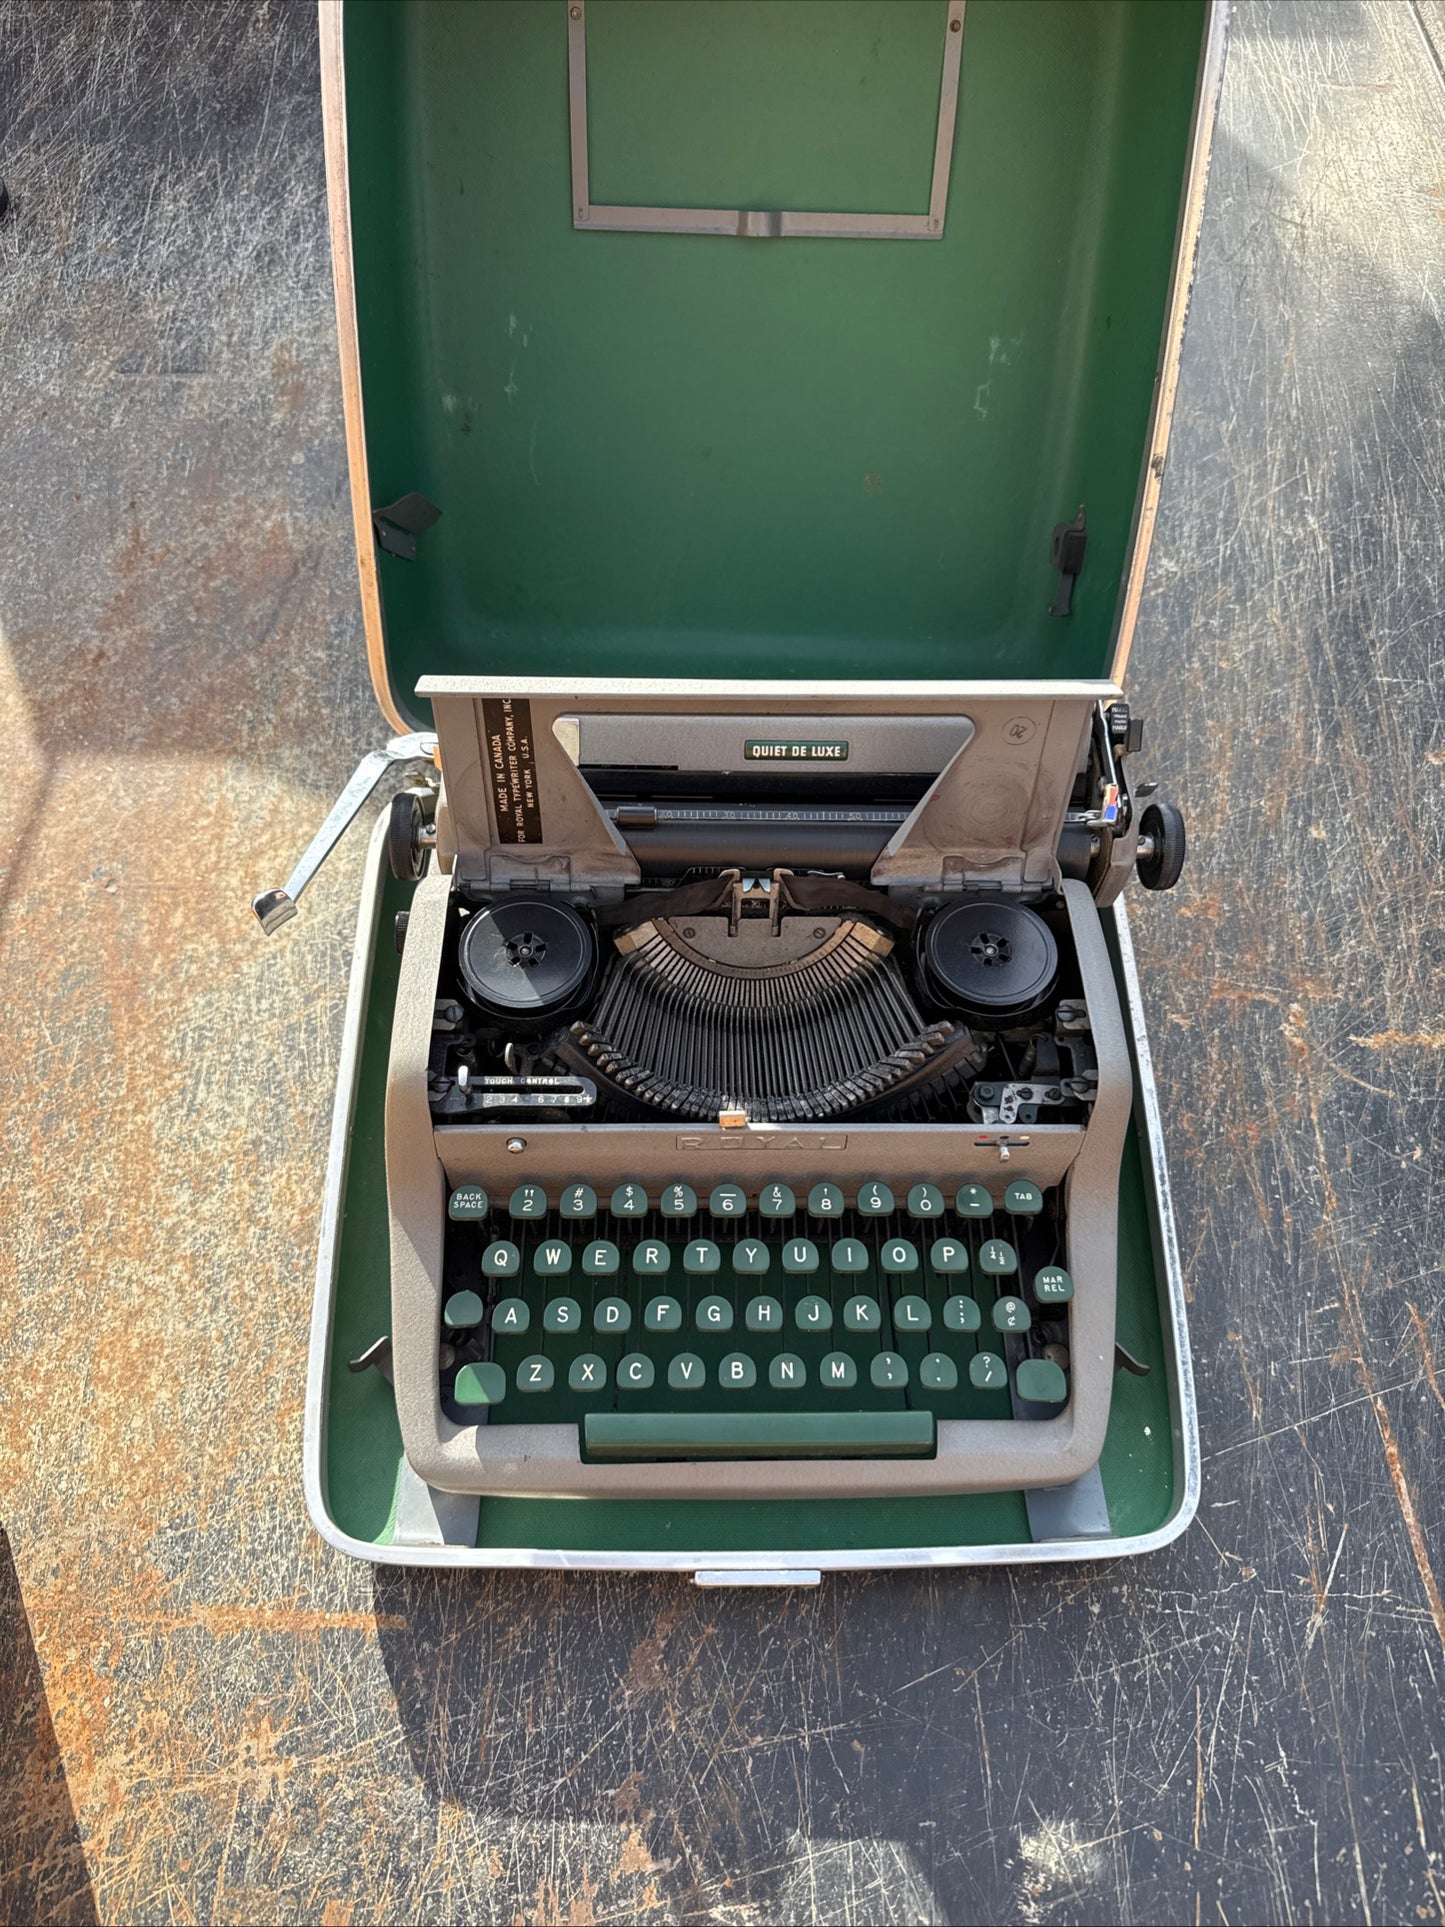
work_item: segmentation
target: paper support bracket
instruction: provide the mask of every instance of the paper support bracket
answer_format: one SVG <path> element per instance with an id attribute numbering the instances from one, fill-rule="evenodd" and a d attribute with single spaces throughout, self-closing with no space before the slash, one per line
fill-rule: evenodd
<path id="1" fill-rule="evenodd" d="M 905 214 L 661 207 L 593 204 L 590 198 L 586 50 L 586 0 L 566 0 L 568 20 L 570 135 L 574 228 L 617 231 L 709 234 L 753 238 L 941 239 L 944 232 L 956 119 L 965 0 L 948 0 L 945 13 L 943 61 L 928 213 Z"/>

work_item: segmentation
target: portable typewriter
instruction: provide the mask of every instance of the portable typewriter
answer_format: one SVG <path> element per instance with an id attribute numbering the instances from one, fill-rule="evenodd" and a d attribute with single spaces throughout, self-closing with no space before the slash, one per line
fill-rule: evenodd
<path id="1" fill-rule="evenodd" d="M 1100 0 L 1086 7 L 948 0 L 480 4 L 325 3 L 321 69 L 352 495 L 372 680 L 398 737 L 365 760 L 288 884 L 253 906 L 272 931 L 385 772 L 408 766 L 368 857 L 318 1269 L 305 1455 L 311 1513 L 332 1542 L 368 1557 L 445 1563 L 671 1565 L 737 1573 L 1140 1549 L 1180 1530 L 1195 1506 L 1197 1454 L 1181 1289 L 1122 886 L 1170 887 L 1185 856 L 1182 817 L 1135 773 L 1143 733 L 1121 687 L 1161 477 L 1223 49 L 1223 10 L 1199 0 Z"/>

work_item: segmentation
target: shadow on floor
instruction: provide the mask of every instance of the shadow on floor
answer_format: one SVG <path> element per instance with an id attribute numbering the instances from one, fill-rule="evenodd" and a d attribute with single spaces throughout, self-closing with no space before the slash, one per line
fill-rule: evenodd
<path id="1" fill-rule="evenodd" d="M 0 1527 L 0 1919 L 12 1923 L 93 1923 L 99 1920 L 85 1856 L 7 1535 Z"/>

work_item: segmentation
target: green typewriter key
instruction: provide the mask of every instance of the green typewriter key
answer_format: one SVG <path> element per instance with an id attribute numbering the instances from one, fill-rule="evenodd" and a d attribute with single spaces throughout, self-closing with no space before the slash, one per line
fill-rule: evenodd
<path id="1" fill-rule="evenodd" d="M 895 1209 L 894 1195 L 888 1185 L 876 1180 L 865 1183 L 859 1190 L 857 1204 L 859 1212 L 868 1215 L 887 1215 Z"/>
<path id="2" fill-rule="evenodd" d="M 633 1270 L 640 1275 L 655 1276 L 664 1274 L 669 1270 L 671 1259 L 671 1249 L 667 1244 L 649 1242 L 637 1246 L 634 1250 L 632 1260 Z"/>
<path id="3" fill-rule="evenodd" d="M 745 1311 L 745 1327 L 750 1331 L 781 1331 L 783 1323 L 783 1309 L 779 1300 L 770 1296 L 757 1296 L 749 1301 Z"/>
<path id="4" fill-rule="evenodd" d="M 871 1261 L 868 1249 L 859 1239 L 840 1239 L 832 1248 L 830 1256 L 832 1269 L 840 1273 L 858 1273 L 868 1270 Z"/>
<path id="5" fill-rule="evenodd" d="M 559 1208 L 561 1217 L 569 1219 L 590 1219 L 596 1216 L 597 1208 L 597 1197 L 594 1188 L 584 1184 L 576 1184 L 565 1187 L 561 1194 Z"/>
<path id="6" fill-rule="evenodd" d="M 1007 1373 L 1001 1358 L 992 1352 L 980 1351 L 975 1354 L 969 1365 L 969 1375 L 972 1385 L 978 1389 L 995 1390 L 1004 1388 L 1007 1383 Z"/>
<path id="7" fill-rule="evenodd" d="M 1016 1370 L 1015 1381 L 1020 1398 L 1033 1402 L 1060 1404 L 1067 1399 L 1067 1384 L 1064 1373 L 1056 1363 L 1048 1359 L 1031 1359 L 1020 1362 Z"/>
<path id="8" fill-rule="evenodd" d="M 573 1254 L 570 1244 L 560 1241 L 545 1241 L 534 1250 L 533 1269 L 538 1276 L 552 1276 L 564 1274 L 571 1270 Z"/>
<path id="9" fill-rule="evenodd" d="M 709 1210 L 713 1216 L 741 1217 L 746 1211 L 746 1195 L 742 1188 L 735 1184 L 721 1184 L 713 1188 L 709 1200 Z"/>
<path id="10" fill-rule="evenodd" d="M 956 1240 L 941 1238 L 933 1242 L 930 1251 L 930 1264 L 935 1271 L 946 1274 L 965 1273 L 969 1268 L 969 1257 L 966 1247 Z"/>
<path id="11" fill-rule="evenodd" d="M 507 1241 L 493 1241 L 482 1254 L 482 1270 L 484 1275 L 503 1277 L 516 1275 L 520 1271 L 521 1257 L 517 1245 Z"/>
<path id="12" fill-rule="evenodd" d="M 693 1240 L 685 1247 L 683 1255 L 683 1267 L 685 1272 L 691 1275 L 703 1275 L 716 1273 L 721 1267 L 721 1251 L 716 1243 L 706 1240 Z"/>
<path id="13" fill-rule="evenodd" d="M 682 1183 L 675 1183 L 664 1187 L 660 1201 L 660 1211 L 663 1216 L 673 1218 L 686 1218 L 696 1215 L 698 1207 L 696 1194 L 692 1187 Z"/>
<path id="14" fill-rule="evenodd" d="M 1021 1299 L 1013 1296 L 1003 1296 L 998 1299 L 992 1308 L 992 1322 L 996 1330 L 1007 1333 L 1019 1333 L 1029 1331 L 1031 1319 L 1028 1307 Z"/>
<path id="15" fill-rule="evenodd" d="M 876 1353 L 870 1362 L 870 1378 L 874 1387 L 880 1389 L 898 1389 L 908 1386 L 909 1370 L 906 1362 L 899 1354 L 887 1351 Z"/>
<path id="16" fill-rule="evenodd" d="M 988 1275 L 997 1276 L 1011 1275 L 1017 1271 L 1017 1255 L 1012 1245 L 1002 1239 L 989 1239 L 981 1246 L 979 1254 L 979 1266 L 981 1271 Z"/>
<path id="17" fill-rule="evenodd" d="M 545 1216 L 547 1209 L 546 1189 L 536 1184 L 522 1184 L 513 1191 L 509 1203 L 509 1214 L 514 1219 L 532 1219 Z"/>
<path id="18" fill-rule="evenodd" d="M 516 1298 L 504 1298 L 494 1306 L 491 1321 L 493 1331 L 505 1335 L 519 1335 L 529 1330 L 531 1319 L 530 1308 L 523 1299 Z"/>
<path id="19" fill-rule="evenodd" d="M 717 1294 L 703 1297 L 698 1303 L 695 1312 L 695 1320 L 697 1329 L 707 1331 L 722 1331 L 731 1329 L 734 1321 L 734 1313 L 731 1301 Z"/>
<path id="20" fill-rule="evenodd" d="M 917 1249 L 909 1240 L 895 1239 L 885 1243 L 880 1254 L 883 1272 L 895 1275 L 914 1272 L 918 1269 L 919 1260 Z"/>
<path id="21" fill-rule="evenodd" d="M 732 1260 L 734 1272 L 750 1275 L 762 1275 L 770 1269 L 771 1253 L 767 1245 L 745 1240 L 734 1247 Z"/>
<path id="22" fill-rule="evenodd" d="M 507 1389 L 506 1376 L 501 1367 L 491 1362 L 467 1363 L 457 1373 L 453 1394 L 457 1404 L 465 1406 L 496 1406 L 505 1400 Z"/>
<path id="23" fill-rule="evenodd" d="M 593 1327 L 595 1331 L 621 1333 L 630 1329 L 632 1316 L 630 1306 L 625 1300 L 615 1297 L 605 1297 L 598 1300 L 593 1311 Z"/>
<path id="24" fill-rule="evenodd" d="M 668 1332 L 681 1330 L 683 1320 L 682 1307 L 679 1299 L 668 1297 L 658 1297 L 651 1300 L 645 1309 L 643 1323 L 646 1330 Z"/>
<path id="25" fill-rule="evenodd" d="M 817 1271 L 819 1263 L 818 1247 L 810 1240 L 791 1240 L 784 1246 L 782 1252 L 782 1260 L 784 1271 L 793 1274 L 807 1274 Z"/>
<path id="26" fill-rule="evenodd" d="M 796 1355 L 788 1353 L 779 1353 L 770 1360 L 768 1373 L 769 1383 L 775 1390 L 801 1389 L 806 1382 L 806 1368 L 802 1360 Z"/>
<path id="27" fill-rule="evenodd" d="M 608 1275 L 617 1273 L 620 1266 L 620 1253 L 617 1246 L 610 1241 L 598 1240 L 588 1244 L 584 1250 L 581 1267 L 584 1272 L 595 1275 Z"/>
<path id="28" fill-rule="evenodd" d="M 929 1331 L 932 1324 L 932 1311 L 926 1299 L 916 1295 L 904 1295 L 893 1304 L 892 1319 L 895 1329 L 901 1333 Z"/>
<path id="29" fill-rule="evenodd" d="M 546 1304 L 543 1314 L 543 1330 L 552 1333 L 567 1333 L 580 1331 L 582 1322 L 582 1311 L 578 1299 L 563 1296 L 553 1299 Z"/>
<path id="30" fill-rule="evenodd" d="M 655 1368 L 652 1360 L 642 1353 L 629 1353 L 622 1358 L 616 1369 L 616 1382 L 620 1389 L 642 1390 L 651 1389 L 655 1379 Z"/>
<path id="31" fill-rule="evenodd" d="M 648 1209 L 646 1189 L 636 1182 L 625 1182 L 614 1189 L 610 1202 L 610 1210 L 613 1216 L 639 1217 L 645 1215 Z"/>
<path id="32" fill-rule="evenodd" d="M 946 1329 L 959 1332 L 977 1332 L 981 1327 L 981 1309 L 973 1298 L 965 1295 L 954 1295 L 946 1300 L 943 1309 L 943 1321 Z"/>
<path id="33" fill-rule="evenodd" d="M 992 1215 L 993 1207 L 991 1196 L 985 1187 L 977 1184 L 966 1184 L 959 1189 L 955 1201 L 955 1210 L 960 1216 L 976 1219 L 988 1218 Z"/>
<path id="34" fill-rule="evenodd" d="M 448 1217 L 454 1221 L 472 1221 L 485 1218 L 489 1213 L 490 1206 L 487 1192 L 478 1184 L 465 1184 L 459 1186 L 451 1192 L 448 1203 Z"/>
<path id="35" fill-rule="evenodd" d="M 935 1185 L 921 1183 L 913 1186 L 907 1194 L 906 1208 L 910 1216 L 917 1218 L 926 1218 L 938 1216 L 945 1210 L 945 1200 L 943 1194 Z"/>
<path id="36" fill-rule="evenodd" d="M 850 1298 L 844 1307 L 843 1318 L 844 1329 L 851 1331 L 875 1332 L 881 1329 L 881 1313 L 877 1302 L 870 1296 L 859 1295 Z"/>
<path id="37" fill-rule="evenodd" d="M 845 1391 L 857 1386 L 857 1367 L 852 1357 L 845 1353 L 834 1352 L 826 1354 L 819 1367 L 819 1382 L 828 1389 Z"/>
<path id="38" fill-rule="evenodd" d="M 573 1360 L 568 1371 L 568 1388 L 575 1393 L 597 1392 L 606 1388 L 607 1370 L 604 1360 L 598 1355 L 588 1353 L 580 1355 Z"/>
<path id="39" fill-rule="evenodd" d="M 817 1295 L 808 1295 L 801 1298 L 795 1307 L 794 1318 L 797 1328 L 802 1331 L 823 1331 L 831 1329 L 833 1321 L 832 1309 L 828 1300 Z"/>
<path id="40" fill-rule="evenodd" d="M 674 1356 L 669 1362 L 667 1370 L 667 1385 L 672 1391 L 702 1390 L 706 1382 L 706 1369 L 703 1361 L 697 1354 L 682 1353 Z"/>
<path id="41" fill-rule="evenodd" d="M 1007 1213 L 1018 1216 L 1037 1216 L 1043 1210 L 1043 1194 L 1038 1186 L 1028 1181 L 1014 1181 L 1007 1186 L 1004 1195 L 1004 1208 Z"/>
<path id="42" fill-rule="evenodd" d="M 953 1359 L 943 1353 L 933 1352 L 926 1355 L 919 1365 L 919 1383 L 925 1390 L 943 1392 L 955 1390 L 958 1383 L 957 1367 Z"/>
<path id="43" fill-rule="evenodd" d="M 1050 1265 L 1041 1268 L 1035 1273 L 1034 1284 L 1035 1295 L 1041 1304 L 1062 1303 L 1070 1301 L 1074 1294 L 1073 1282 L 1069 1273 L 1060 1266 Z"/>
<path id="44" fill-rule="evenodd" d="M 552 1361 L 541 1355 L 532 1355 L 522 1361 L 517 1369 L 515 1382 L 519 1393 L 544 1393 L 553 1390 L 555 1373 Z"/>
<path id="45" fill-rule="evenodd" d="M 756 1366 L 752 1358 L 745 1354 L 728 1354 L 721 1362 L 718 1369 L 718 1384 L 725 1390 L 747 1390 L 755 1386 L 757 1379 Z"/>
<path id="46" fill-rule="evenodd" d="M 775 1182 L 763 1186 L 760 1193 L 759 1210 L 762 1216 L 772 1218 L 790 1217 L 797 1211 L 795 1193 L 787 1185 Z"/>
<path id="47" fill-rule="evenodd" d="M 451 1295 L 447 1301 L 443 1314 L 443 1321 L 450 1328 L 459 1330 L 470 1329 L 480 1323 L 484 1314 L 483 1301 L 479 1295 L 468 1289 Z"/>
<path id="48" fill-rule="evenodd" d="M 817 1183 L 809 1191 L 807 1208 L 810 1215 L 816 1218 L 840 1216 L 846 1207 L 846 1200 L 840 1187 L 830 1183 Z"/>

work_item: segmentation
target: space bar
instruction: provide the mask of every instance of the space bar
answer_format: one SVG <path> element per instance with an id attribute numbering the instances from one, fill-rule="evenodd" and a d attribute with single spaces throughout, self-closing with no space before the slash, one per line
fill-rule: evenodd
<path id="1" fill-rule="evenodd" d="M 893 1411 L 839 1413 L 589 1413 L 583 1419 L 583 1440 L 590 1460 L 695 1459 L 858 1458 L 934 1455 L 935 1421 L 931 1412 Z"/>

